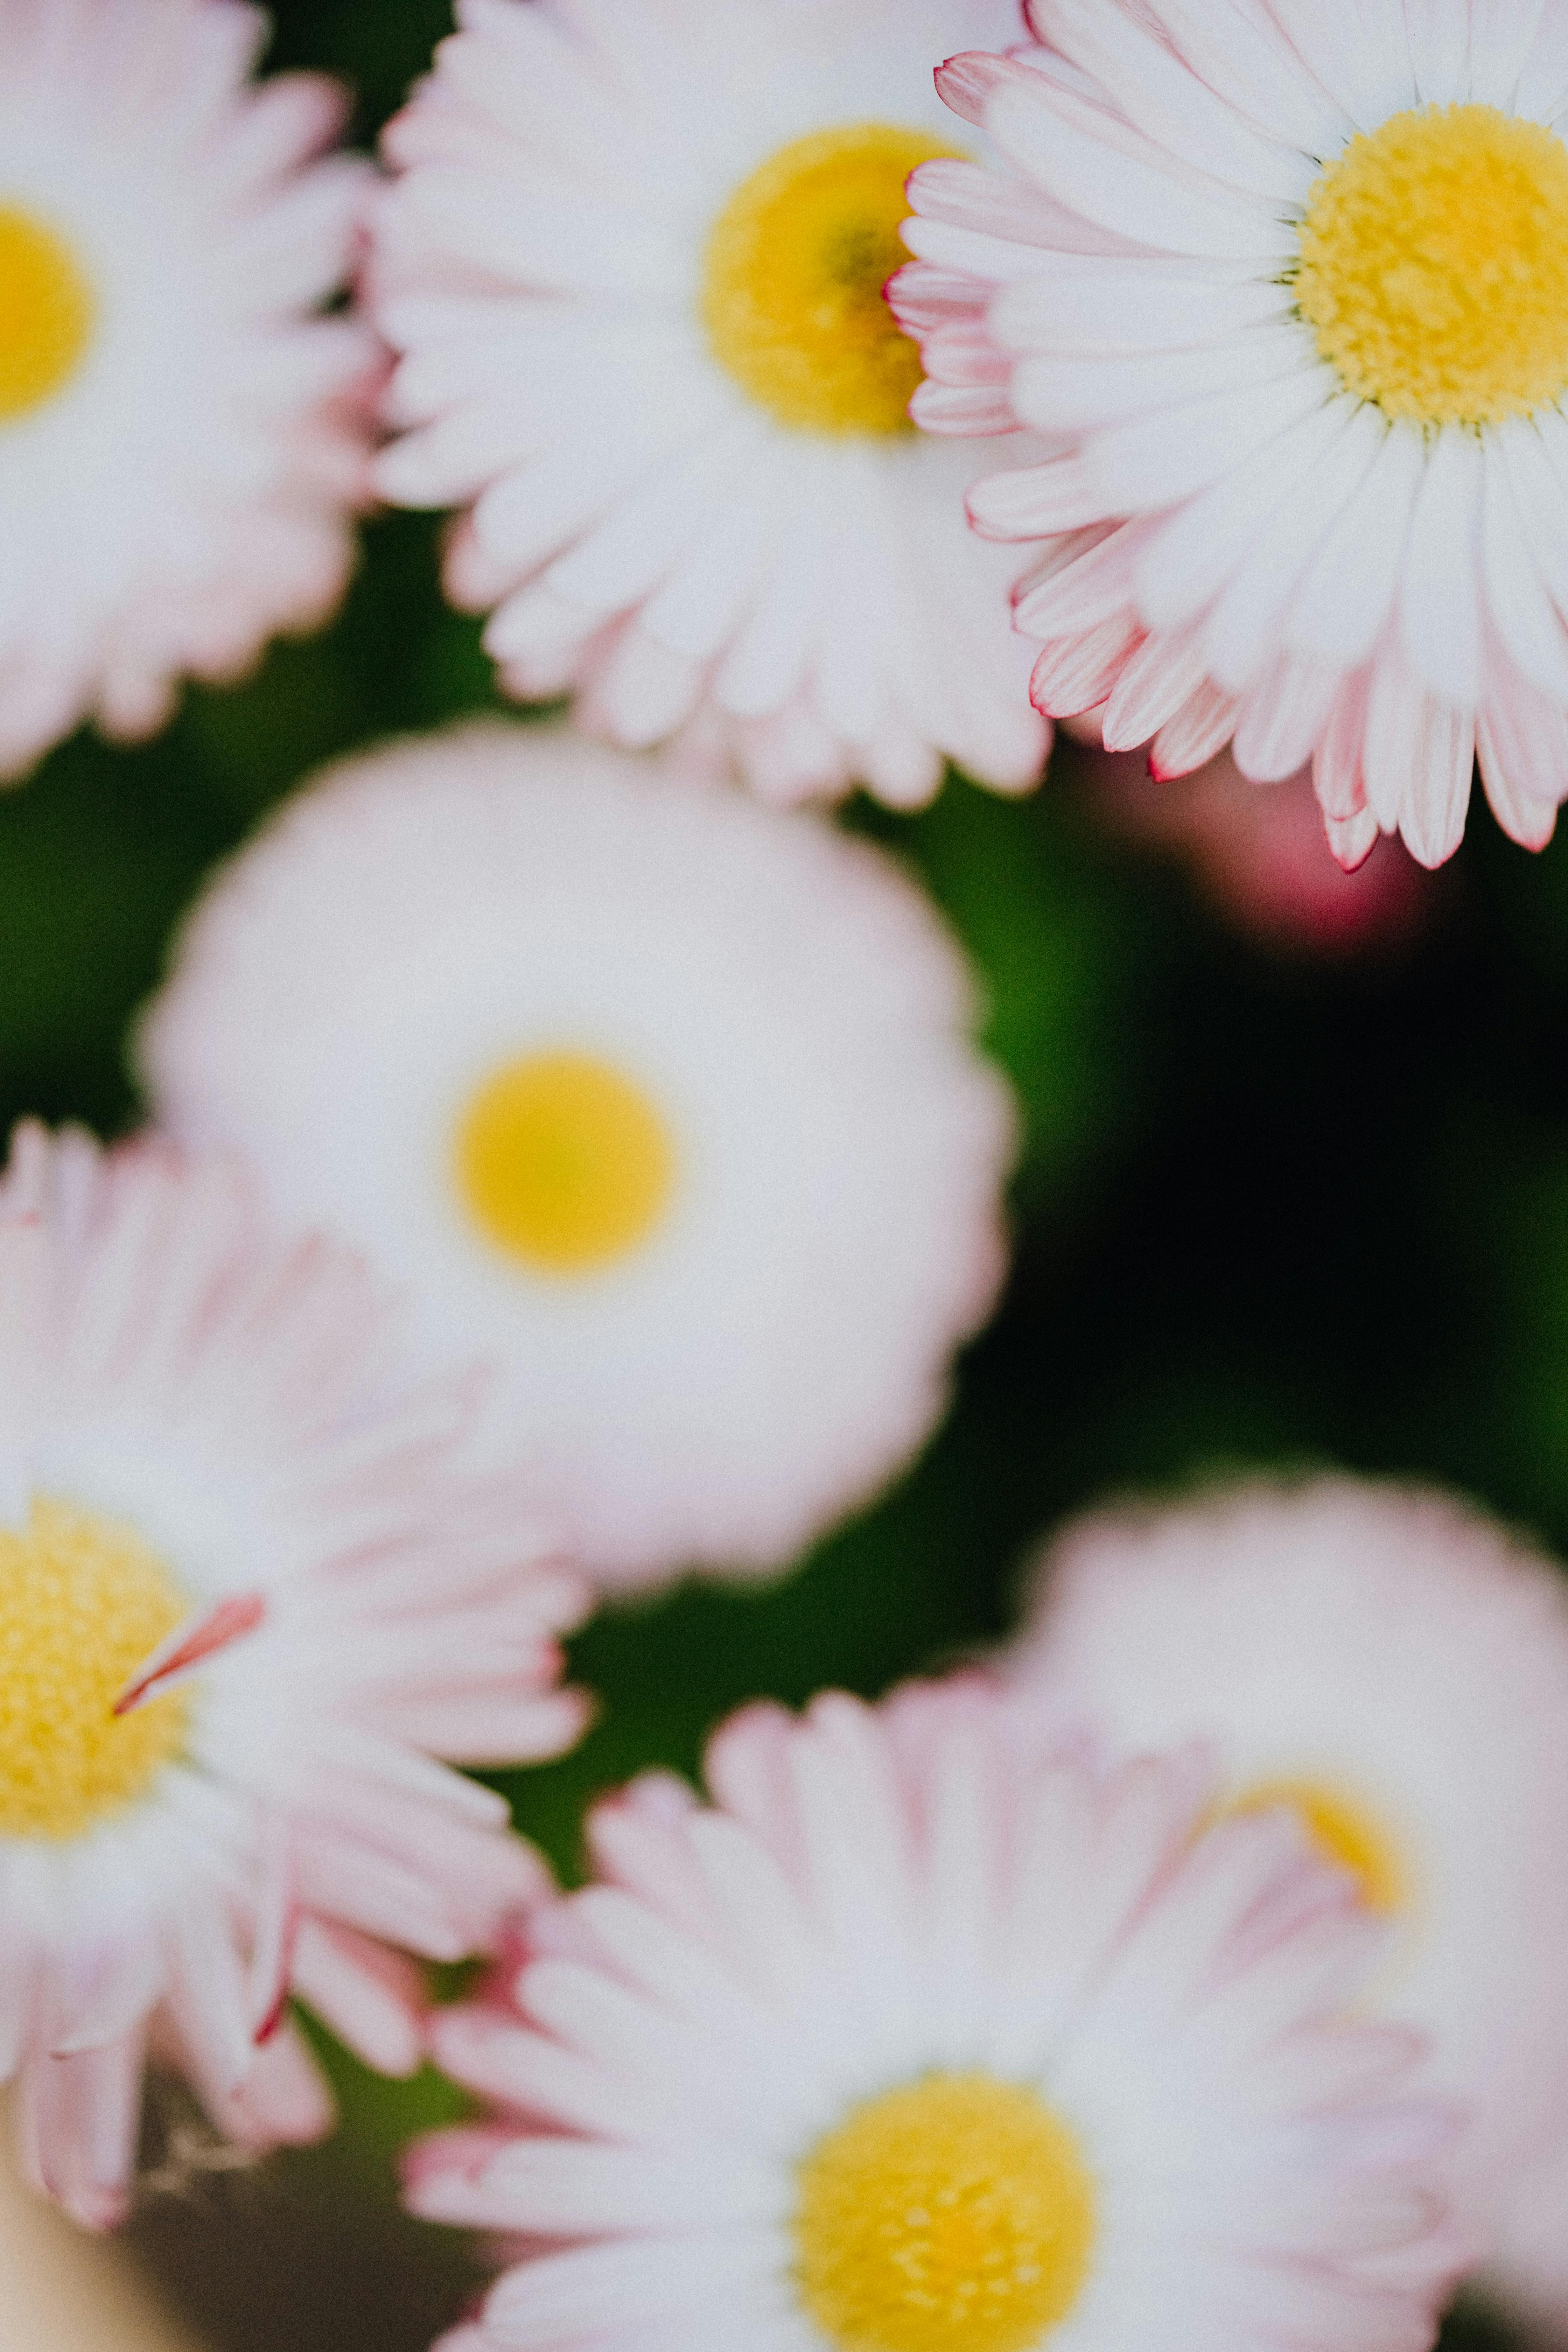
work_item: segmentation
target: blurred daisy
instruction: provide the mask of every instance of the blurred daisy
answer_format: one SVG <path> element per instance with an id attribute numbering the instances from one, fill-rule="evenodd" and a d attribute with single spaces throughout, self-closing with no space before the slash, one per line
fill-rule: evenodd
<path id="1" fill-rule="evenodd" d="M 1200 1736 L 1215 1743 L 1230 1810 L 1291 1802 L 1325 1852 L 1358 1876 L 1367 1902 L 1396 1932 L 1379 1996 L 1432 2040 L 1425 2084 L 1475 2105 L 1453 2168 L 1462 2211 L 1489 2232 L 1521 2177 L 1568 2116 L 1568 1594 L 1553 1568 L 1457 1503 L 1418 1491 L 1328 1478 L 1299 1486 L 1251 1486 L 1174 1510 L 1089 1518 L 1046 1555 L 1042 1604 L 1016 1654 L 1015 1675 L 1047 1734 L 1086 1722 L 1126 1753 Z"/>
<path id="2" fill-rule="evenodd" d="M 1059 715 L 1104 702 L 1107 746 L 1125 750 L 1152 735 L 1155 772 L 1184 773 L 1233 739 L 1238 766 L 1255 781 L 1285 778 L 1310 757 L 1331 840 L 1347 866 L 1396 828 L 1425 865 L 1446 859 L 1462 836 L 1476 758 L 1497 819 L 1517 841 L 1542 846 L 1568 783 L 1568 20 L 1555 5 L 1407 6 L 1395 0 L 1229 0 L 1218 13 L 1179 0 L 1030 0 L 1040 48 L 952 59 L 941 79 L 951 106 L 986 130 L 1011 173 L 941 162 L 916 174 L 909 243 L 922 258 L 893 295 L 938 384 L 1003 376 L 1016 420 L 1068 440 L 1049 463 L 982 483 L 971 511 L 987 534 L 1047 543 L 1016 604 L 1019 626 L 1043 644 L 1033 677 L 1037 703 Z M 919 396 L 914 412 L 936 429 L 965 429 L 961 413 Z"/>
<path id="3" fill-rule="evenodd" d="M 523 699 L 580 689 L 579 719 L 626 746 L 676 738 L 691 761 L 743 774 L 770 799 L 838 793 L 858 780 L 896 806 L 929 800 L 949 757 L 997 789 L 1023 790 L 1037 780 L 1050 736 L 1027 702 L 1027 658 L 1007 630 L 1008 555 L 967 539 L 961 507 L 976 467 L 969 453 L 916 433 L 906 414 L 921 364 L 881 296 L 904 255 L 898 236 L 910 170 L 955 143 L 930 77 L 947 50 L 1016 35 L 1015 0 L 458 0 L 458 31 L 386 138 L 401 177 L 380 214 L 374 268 L 381 326 L 404 360 L 394 382 L 393 421 L 410 429 L 379 461 L 378 485 L 394 502 L 470 509 L 450 547 L 447 584 L 459 604 L 493 613 L 485 639 L 507 689 Z"/>
<path id="4" fill-rule="evenodd" d="M 297 1992 L 373 2066 L 407 2073 L 421 2055 L 407 1965 L 380 1945 L 449 1959 L 488 1944 L 542 1876 L 499 1798 L 431 1759 L 498 1761 L 558 1753 L 581 1727 L 582 1701 L 559 1690 L 556 1633 L 581 1610 L 577 1582 L 545 1564 L 510 1491 L 464 1470 L 465 1386 L 399 1384 L 385 1313 L 357 1260 L 319 1241 L 283 1252 L 262 1236 L 244 1189 L 223 1162 L 187 1163 L 149 1144 L 102 1156 L 84 1136 L 18 1129 L 0 1204 L 0 2077 L 20 2074 L 19 2129 L 32 2178 L 89 2227 L 111 2226 L 125 2211 L 148 2049 L 188 2073 L 223 2132 L 244 2143 L 313 2137 L 331 2119 L 324 2086 L 281 2011 Z"/>
<path id="5" fill-rule="evenodd" d="M 878 1710 L 830 1695 L 798 1720 L 767 1706 L 734 1717 L 709 1748 L 710 1808 L 665 1776 L 650 1776 L 593 1816 L 590 1841 L 602 1884 L 535 1913 L 513 1994 L 435 2017 L 437 2059 L 503 2115 L 416 2148 L 407 2179 L 416 2212 L 546 2242 L 500 2278 L 476 2325 L 446 2339 L 445 2352 L 598 2344 L 735 2352 L 1021 2352 L 1181 2341 L 1424 2352 L 1456 2255 L 1429 2191 L 1444 2127 L 1403 2093 L 1409 2037 L 1326 2019 L 1365 1967 L 1369 1928 L 1339 1877 L 1312 1863 L 1287 1813 L 1232 1822 L 1193 1842 L 1206 1790 L 1192 1762 L 1143 1762 L 1097 1782 L 1080 1764 L 1029 1765 L 1006 1738 L 995 1694 L 963 1685 L 906 1692 Z"/>
<path id="6" fill-rule="evenodd" d="M 926 901 L 883 856 L 808 815 L 778 814 L 553 730 L 489 725 L 373 753 L 297 801 L 227 874 L 194 920 L 176 974 L 143 1031 L 143 1062 L 163 1112 L 183 1134 L 241 1145 L 286 1212 L 348 1233 L 423 1299 L 432 1330 L 501 1366 L 511 1448 L 564 1511 L 577 1553 L 610 1582 L 646 1581 L 695 1562 L 742 1573 L 778 1565 L 892 1475 L 924 1439 L 945 1403 L 949 1354 L 989 1311 L 1004 1265 L 999 1196 L 1015 1131 L 1006 1089 L 969 1043 L 973 994 L 966 966 Z"/>
<path id="7" fill-rule="evenodd" d="M 0 12 L 0 774 L 15 774 L 87 716 L 115 736 L 142 736 L 165 722 L 182 674 L 223 680 L 246 667 L 272 632 L 314 626 L 338 604 L 353 556 L 350 512 L 364 493 L 374 344 L 360 323 L 314 315 L 343 281 L 363 200 L 365 166 L 347 160 L 310 161 L 341 127 L 344 94 L 319 76 L 286 75 L 252 89 L 246 80 L 268 31 L 262 13 L 230 0 L 8 0 Z"/>

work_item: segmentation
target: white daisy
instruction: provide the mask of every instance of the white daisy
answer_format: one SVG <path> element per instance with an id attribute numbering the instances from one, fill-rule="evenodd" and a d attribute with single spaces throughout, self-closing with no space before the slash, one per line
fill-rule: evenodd
<path id="1" fill-rule="evenodd" d="M 248 86 L 267 19 L 236 0 L 5 0 L 0 6 L 0 774 L 15 774 L 87 716 L 116 736 L 144 735 L 165 721 L 182 674 L 223 680 L 246 667 L 272 632 L 315 626 L 336 606 L 353 560 L 352 510 L 363 496 L 375 345 L 360 322 L 315 315 L 345 278 L 363 207 L 366 166 L 345 158 L 312 162 L 341 127 L 345 94 L 326 79 L 299 73 Z"/>
<path id="2" fill-rule="evenodd" d="M 1016 420 L 1068 437 L 1062 455 L 979 486 L 971 512 L 988 535 L 1046 544 L 1017 600 L 1018 625 L 1042 642 L 1033 688 L 1040 708 L 1063 714 L 1104 702 L 1107 745 L 1124 750 L 1152 736 L 1155 772 L 1184 773 L 1234 739 L 1237 764 L 1256 781 L 1287 777 L 1310 755 L 1331 841 L 1347 865 L 1395 828 L 1424 864 L 1440 863 L 1461 838 L 1476 758 L 1498 821 L 1521 843 L 1542 845 L 1568 785 L 1568 14 L 1550 0 L 1029 0 L 1037 48 L 952 58 L 941 78 L 950 105 L 984 127 L 1011 171 L 940 162 L 916 175 L 908 242 L 921 259 L 893 297 L 938 383 L 1000 368 Z"/>
<path id="3" fill-rule="evenodd" d="M 372 2064 L 397 2073 L 418 2063 L 421 2033 L 386 1944 L 447 1959 L 486 1945 L 542 1876 L 498 1797 L 433 1760 L 500 1761 L 557 1753 L 581 1727 L 582 1701 L 558 1689 L 557 1633 L 581 1611 L 578 1581 L 544 1563 L 513 1488 L 465 1467 L 472 1382 L 411 1383 L 401 1374 L 386 1312 L 358 1260 L 319 1240 L 285 1250 L 268 1239 L 235 1172 L 142 1143 L 104 1157 L 84 1136 L 21 1129 L 0 1194 L 0 2079 L 20 2074 L 19 2129 L 32 2178 L 89 2227 L 110 2226 L 125 2211 L 147 2050 L 184 2066 L 225 2132 L 255 2143 L 314 2137 L 330 2120 L 324 2088 L 281 2010 L 290 1990 L 304 1999 Z"/>
<path id="4" fill-rule="evenodd" d="M 1005 1264 L 998 1201 L 1015 1133 L 1010 1097 L 972 1046 L 968 970 L 927 902 L 884 857 L 810 815 L 775 812 L 553 730 L 490 724 L 370 754 L 292 803 L 220 882 L 192 926 L 174 977 L 142 1034 L 143 1062 L 162 1112 L 183 1133 L 243 1147 L 286 1212 L 351 1234 L 423 1300 L 431 1329 L 500 1366 L 513 1450 L 564 1511 L 577 1553 L 609 1582 L 643 1582 L 695 1562 L 740 1573 L 777 1565 L 901 1466 L 943 1410 L 950 1351 L 988 1312 Z"/>
<path id="5" fill-rule="evenodd" d="M 1521 2176 L 1568 2116 L 1568 1593 L 1557 1570 L 1464 1507 L 1423 1491 L 1326 1478 L 1300 1486 L 1251 1486 L 1175 1509 L 1089 1518 L 1047 1553 L 1041 1609 L 1024 1637 L 1014 1669 L 1030 1710 L 1053 1737 L 1067 1724 L 1089 1723 L 1123 1753 L 1200 1736 L 1215 1743 L 1230 1806 L 1293 1801 L 1326 1851 L 1360 1875 L 1368 1901 L 1396 1930 L 1379 1998 L 1432 2038 L 1424 2082 L 1475 2105 L 1452 2172 L 1462 2211 L 1482 2231 L 1493 2231 Z"/>
<path id="6" fill-rule="evenodd" d="M 930 799 L 949 757 L 999 790 L 1024 790 L 1038 778 L 1050 734 L 1027 704 L 1027 659 L 1006 628 L 1009 557 L 966 539 L 961 501 L 977 469 L 969 453 L 916 433 L 906 414 L 920 360 L 883 303 L 911 166 L 956 144 L 930 74 L 949 48 L 1012 37 L 1017 0 L 458 0 L 458 31 L 386 139 L 401 177 L 380 214 L 374 262 L 380 324 L 400 354 L 391 414 L 408 432 L 379 460 L 379 487 L 396 503 L 469 509 L 451 545 L 447 583 L 459 604 L 493 613 L 485 639 L 507 690 L 525 699 L 579 688 L 579 718 L 626 746 L 676 738 L 688 760 L 741 772 L 771 799 L 837 793 L 858 780 L 897 806 Z"/>
<path id="7" fill-rule="evenodd" d="M 798 1719 L 764 1706 L 733 1717 L 708 1751 L 709 1807 L 666 1776 L 649 1776 L 591 1818 L 598 1885 L 531 1916 L 528 1960 L 489 2000 L 432 2021 L 439 2063 L 503 2111 L 494 2123 L 439 2137 L 413 2152 L 410 2200 L 423 2216 L 546 2241 L 500 2279 L 476 2325 L 446 2340 L 446 2352 L 593 2345 L 631 2352 L 1089 2352 L 1170 2343 L 1422 2351 L 1456 2257 L 1431 2190 L 1445 2126 L 1404 2092 L 1409 2037 L 1329 2018 L 1367 1964 L 1369 1923 L 1280 1812 L 1225 1824 L 1194 1843 L 1206 1790 L 1194 1760 L 1146 1761 L 1097 1781 L 1080 1763 L 1039 1764 L 1018 1750 L 994 1690 L 963 1684 L 905 1691 L 879 1709 L 830 1695 Z"/>

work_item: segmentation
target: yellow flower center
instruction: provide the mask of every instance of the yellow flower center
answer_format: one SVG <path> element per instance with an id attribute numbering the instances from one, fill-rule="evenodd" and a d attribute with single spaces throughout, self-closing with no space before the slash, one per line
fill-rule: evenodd
<path id="1" fill-rule="evenodd" d="M 1552 403 L 1568 384 L 1568 148 L 1544 125 L 1507 116 L 1489 105 L 1469 104 L 1397 113 L 1373 133 L 1357 135 L 1315 184 L 1301 229 L 1297 295 L 1300 310 L 1349 389 L 1394 415 L 1429 425 L 1496 422 Z"/>
<path id="2" fill-rule="evenodd" d="M 935 2074 L 868 2101 L 819 2143 L 801 2168 L 795 2226 L 798 2283 L 810 2318 L 845 2352 L 1021 2352 L 1071 2311 L 1085 2283 L 1096 2229 L 1096 2200 L 1091 2178 L 1072 2132 L 1030 2090 L 980 2074 Z"/>
<path id="3" fill-rule="evenodd" d="M 550 1051 L 508 1064 L 482 1084 L 459 1121 L 456 1152 L 458 1189 L 475 1223 L 489 1241 L 535 1271 L 569 1275 L 597 1270 L 628 1255 L 651 1234 L 668 1204 L 674 1183 L 675 1154 L 670 1132 L 659 1110 L 640 1087 L 610 1064 L 584 1054 Z"/>
<path id="4" fill-rule="evenodd" d="M 44 404 L 61 390 L 77 370 L 90 340 L 96 310 L 91 290 L 72 252 L 54 231 L 16 205 L 0 205 L 0 423 L 14 419 Z"/>
<path id="5" fill-rule="evenodd" d="M 917 346 L 898 328 L 881 289 L 908 257 L 898 231 L 910 211 L 904 184 L 917 164 L 956 151 L 917 131 L 872 122 L 820 131 L 785 145 L 741 185 L 719 216 L 707 247 L 700 313 L 716 357 L 752 398 L 786 426 L 825 434 L 891 434 L 910 429 L 906 409 L 922 376 Z"/>
<path id="6" fill-rule="evenodd" d="M 129 1526 L 47 1497 L 35 1501 L 25 1530 L 0 1529 L 0 1834 L 13 1838 L 69 1840 L 140 1796 L 181 1747 L 186 1718 L 186 1696 L 177 1691 L 116 1719 L 112 1705 L 130 1677 L 187 1613 L 184 1601 L 166 1566 Z"/>
<path id="7" fill-rule="evenodd" d="M 1281 1805 L 1294 1807 L 1318 1852 L 1331 1864 L 1352 1874 L 1359 1881 L 1363 1901 L 1376 1913 L 1392 1916 L 1405 1908 L 1409 1892 L 1407 1874 L 1396 1845 L 1384 1826 L 1363 1803 L 1325 1784 L 1311 1780 L 1284 1778 L 1253 1786 L 1225 1810 L 1237 1814 Z"/>

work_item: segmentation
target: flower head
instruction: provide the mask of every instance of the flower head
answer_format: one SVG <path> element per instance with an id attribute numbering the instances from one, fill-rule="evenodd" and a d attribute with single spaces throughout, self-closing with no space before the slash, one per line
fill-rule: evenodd
<path id="1" fill-rule="evenodd" d="M 1423 2080 L 1474 2106 L 1451 2172 L 1462 2211 L 1481 2234 L 1494 2233 L 1521 2176 L 1561 2130 L 1568 2105 L 1568 1596 L 1555 1570 L 1471 1511 L 1431 1493 L 1327 1478 L 1298 1486 L 1252 1485 L 1190 1506 L 1087 1519 L 1047 1553 L 1040 1606 L 1012 1665 L 1026 1710 L 1047 1738 L 1089 1725 L 1116 1754 L 1195 1737 L 1214 1744 L 1227 1809 L 1290 1803 L 1325 1853 L 1351 1870 L 1394 1937 L 1376 1998 L 1431 2037 Z"/>
<path id="2" fill-rule="evenodd" d="M 973 996 L 967 969 L 929 906 L 887 860 L 809 814 L 776 813 L 552 730 L 490 725 L 411 743 L 357 761 L 293 803 L 216 886 L 143 1033 L 143 1058 L 163 1114 L 184 1133 L 243 1147 L 286 1212 L 351 1234 L 421 1298 L 430 1328 L 496 1362 L 509 1449 L 560 1503 L 576 1553 L 609 1582 L 647 1581 L 696 1562 L 739 1573 L 776 1566 L 903 1465 L 943 1407 L 951 1350 L 988 1312 L 1004 1265 L 999 1195 L 1015 1133 L 1009 1096 L 970 1044 Z"/>
<path id="3" fill-rule="evenodd" d="M 1050 736 L 1026 700 L 1026 664 L 1005 625 L 1009 558 L 966 538 L 961 499 L 976 469 L 967 454 L 916 432 L 906 414 L 921 362 L 884 303 L 910 168 L 955 142 L 931 84 L 931 60 L 956 44 L 1006 37 L 1015 0 L 627 0 L 609 13 L 575 0 L 459 0 L 458 30 L 386 138 L 398 180 L 378 216 L 374 273 L 379 322 L 401 358 L 391 403 L 402 436 L 378 463 L 379 486 L 395 502 L 467 509 L 448 552 L 447 587 L 459 604 L 491 612 L 486 640 L 507 689 L 525 698 L 578 689 L 580 719 L 626 746 L 672 740 L 700 768 L 738 772 L 776 801 L 839 793 L 858 781 L 899 806 L 930 799 L 949 757 L 998 789 L 1022 790 L 1037 780 Z"/>
<path id="4" fill-rule="evenodd" d="M 521 2234 L 534 2242 L 445 2352 L 618 2341 L 822 2352 L 1079 2352 L 1143 2341 L 1178 2312 L 1183 2333 L 1238 2346 L 1425 2347 L 1457 2255 L 1426 2189 L 1444 2133 L 1433 2113 L 1403 2098 L 1409 2038 L 1331 2014 L 1356 1985 L 1376 1931 L 1279 1811 L 1198 1832 L 1207 1790 L 1194 1758 L 1139 1763 L 1100 1779 L 1080 1760 L 1041 1762 L 1012 1736 L 1005 1701 L 979 1682 L 910 1689 L 877 1709 L 829 1695 L 798 1718 L 763 1706 L 731 1719 L 708 1751 L 709 1805 L 665 1775 L 648 1775 L 591 1818 L 597 1885 L 531 1914 L 525 1960 L 489 2000 L 435 2018 L 439 2061 L 499 2110 L 493 2121 L 426 2142 L 409 2165 L 410 2201 L 426 2217 Z"/>
<path id="5" fill-rule="evenodd" d="M 506 1761 L 557 1753 L 581 1727 L 582 1700 L 558 1689 L 557 1634 L 582 1612 L 579 1580 L 548 1563 L 516 1493 L 466 1465 L 471 1382 L 414 1383 L 401 1367 L 385 1307 L 357 1260 L 321 1241 L 279 1246 L 233 1169 L 141 1142 L 104 1155 L 82 1135 L 19 1129 L 0 1199 L 0 2074 L 20 2074 L 19 2126 L 34 2179 L 90 2227 L 112 2224 L 125 2210 L 147 2050 L 182 2065 L 226 2133 L 254 2143 L 313 2137 L 330 2118 L 325 2094 L 283 2008 L 298 1993 L 374 2066 L 406 2072 L 421 2053 L 406 1967 L 382 1946 L 448 1959 L 486 1946 L 542 1882 L 538 1859 L 509 1832 L 504 1802 L 436 1760 Z"/>
<path id="6" fill-rule="evenodd" d="M 239 0 L 16 0 L 0 19 L 0 507 L 7 520 L 0 562 L 0 776 L 15 774 L 88 716 L 115 736 L 146 735 L 167 720 L 181 676 L 226 680 L 247 667 L 272 633 L 318 625 L 340 600 L 353 554 L 352 513 L 366 496 L 371 401 L 380 368 L 373 338 L 357 320 L 317 315 L 348 272 L 363 205 L 366 167 L 347 158 L 314 160 L 340 130 L 346 95 L 323 77 L 295 73 L 248 85 L 267 20 Z"/>
<path id="7" fill-rule="evenodd" d="M 971 513 L 987 535 L 1042 545 L 1015 599 L 1018 627 L 1039 643 L 1032 688 L 1040 709 L 1061 716 L 1103 704 L 1107 747 L 1125 750 L 1152 736 L 1155 773 L 1184 773 L 1232 740 L 1240 770 L 1258 782 L 1288 777 L 1310 758 L 1335 854 L 1354 866 L 1383 829 L 1435 866 L 1461 838 L 1476 760 L 1496 816 L 1515 839 L 1539 848 L 1568 789 L 1568 153 L 1561 135 L 1568 73 L 1556 9 L 1234 0 L 1216 13 L 1173 0 L 1030 0 L 1033 47 L 951 58 L 939 79 L 952 108 L 985 129 L 1006 168 L 936 162 L 915 174 L 908 241 L 920 257 L 892 290 L 934 383 L 958 385 L 989 362 L 1016 422 L 1060 437 L 1046 464 L 981 483 Z M 935 429 L 967 429 L 922 388 L 914 408 Z"/>

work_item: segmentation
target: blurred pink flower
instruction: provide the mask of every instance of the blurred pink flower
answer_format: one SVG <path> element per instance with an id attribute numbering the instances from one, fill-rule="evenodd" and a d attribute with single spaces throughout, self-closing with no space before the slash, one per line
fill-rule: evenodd
<path id="1" fill-rule="evenodd" d="M 1233 927 L 1269 947 L 1330 958 L 1405 941 L 1428 919 L 1442 886 L 1416 864 L 1400 842 L 1380 840 L 1353 872 L 1345 872 L 1330 850 L 1309 767 L 1280 782 L 1259 788 L 1242 776 L 1228 750 L 1189 775 L 1160 781 L 1150 773 L 1146 751 L 1113 754 L 1096 748 L 1089 755 L 1089 803 L 1107 826 L 1129 838 L 1165 851 L 1184 866 L 1197 889 Z"/>

